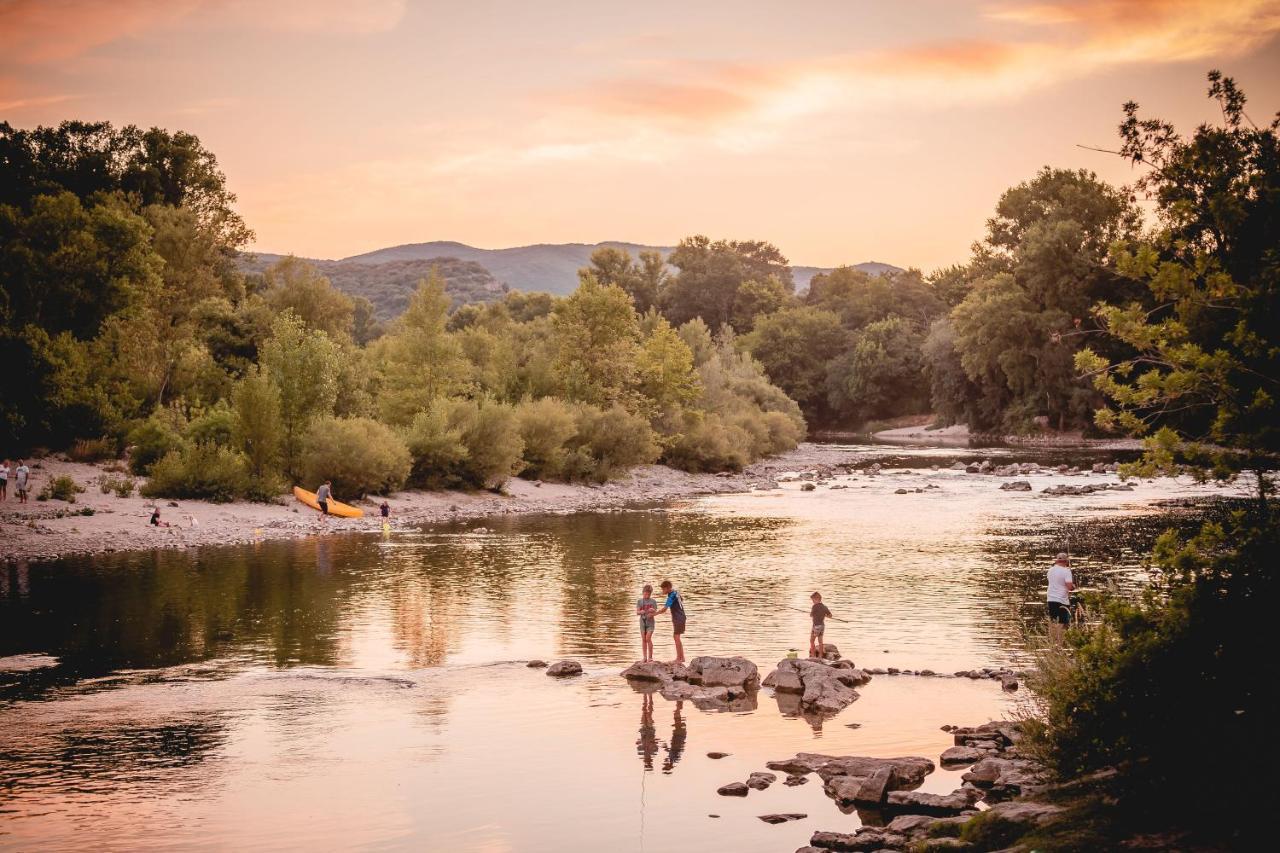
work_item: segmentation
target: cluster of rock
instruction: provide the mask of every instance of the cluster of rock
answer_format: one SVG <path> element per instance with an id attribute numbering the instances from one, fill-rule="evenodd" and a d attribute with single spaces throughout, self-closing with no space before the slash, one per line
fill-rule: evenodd
<path id="1" fill-rule="evenodd" d="M 974 680 L 987 679 L 1000 681 L 1003 689 L 1010 691 L 1018 690 L 1019 685 L 1019 677 L 1017 673 L 1006 668 L 998 668 L 986 667 L 980 669 L 962 670 L 951 673 L 942 673 L 929 669 L 912 670 L 893 667 L 881 668 L 867 668 L 865 672 L 870 675 L 905 675 L 923 677 L 950 678 L 968 678 Z"/>
<path id="2" fill-rule="evenodd" d="M 758 669 L 754 663 L 740 656 L 728 657 L 699 656 L 695 658 L 687 665 L 654 661 L 635 663 L 621 673 L 636 688 L 658 693 L 670 701 L 692 701 L 698 709 L 720 711 L 748 711 L 757 708 L 756 692 L 759 686 Z"/>
<path id="3" fill-rule="evenodd" d="M 852 661 L 839 659 L 839 653 L 834 646 L 826 646 L 823 655 L 831 655 L 832 659 L 783 659 L 763 682 L 763 686 L 773 688 L 782 712 L 823 717 L 833 716 L 860 697 L 855 688 L 871 681 L 871 675 L 857 667 Z"/>
<path id="4" fill-rule="evenodd" d="M 815 831 L 808 844 L 796 853 L 825 853 L 829 851 L 926 850 L 965 849 L 971 845 L 955 838 L 961 825 L 978 813 L 975 807 L 981 801 L 989 805 L 986 813 L 995 819 L 1028 830 L 1056 817 L 1062 808 L 1049 804 L 1016 800 L 1012 798 L 1043 790 L 1046 779 L 1042 767 L 1019 753 L 1018 746 L 1022 734 L 1019 724 L 1001 721 L 970 728 L 944 726 L 953 736 L 956 745 L 941 755 L 943 766 L 973 765 L 962 777 L 963 785 L 949 794 L 930 794 L 913 790 L 934 767 L 925 759 L 885 759 L 894 769 L 871 768 L 876 759 L 848 758 L 817 761 L 821 756 L 798 755 L 817 772 L 836 780 L 839 767 L 847 767 L 867 780 L 882 778 L 889 782 L 878 792 L 879 782 L 861 784 L 828 782 L 828 794 L 837 787 L 842 796 L 854 793 L 850 803 L 874 807 L 893 818 L 884 826 L 865 826 L 853 833 Z M 795 769 L 801 762 L 769 762 L 770 769 Z"/>
<path id="5" fill-rule="evenodd" d="M 1042 494 L 1053 495 L 1088 495 L 1096 492 L 1111 491 L 1134 491 L 1134 485 L 1130 483 L 1100 483 L 1096 484 L 1073 485 L 1059 484 L 1050 486 L 1042 490 Z"/>
<path id="6" fill-rule="evenodd" d="M 790 759 L 766 762 L 767 768 L 799 777 L 815 774 L 824 782 L 824 791 L 842 811 L 851 811 L 859 806 L 881 808 L 889 797 L 919 786 L 935 768 L 934 762 L 922 757 L 876 758 L 861 756 L 833 756 L 810 753 L 800 753 Z"/>
<path id="7" fill-rule="evenodd" d="M 1005 465 L 995 465 L 990 458 L 978 462 L 957 462 L 949 466 L 951 470 L 975 474 L 985 474 L 1004 477 L 1033 474 L 1062 474 L 1072 476 L 1086 474 L 1077 466 L 1062 465 L 1045 467 L 1035 463 L 1013 463 Z M 1088 473 L 1105 474 L 1119 472 L 1119 463 L 1094 463 Z"/>

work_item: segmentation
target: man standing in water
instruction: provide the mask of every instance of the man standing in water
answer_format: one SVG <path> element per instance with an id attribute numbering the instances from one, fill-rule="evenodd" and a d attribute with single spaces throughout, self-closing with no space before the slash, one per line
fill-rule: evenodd
<path id="1" fill-rule="evenodd" d="M 671 614 L 673 629 L 673 635 L 676 653 L 676 663 L 684 664 L 684 654 L 681 639 L 686 627 L 686 614 L 680 594 L 674 590 L 672 583 L 668 580 L 664 580 L 659 587 L 666 595 L 666 601 L 656 613 L 660 614 L 669 610 Z"/>
<path id="2" fill-rule="evenodd" d="M 1050 626 L 1050 637 L 1056 645 L 1061 643 L 1065 626 L 1071 623 L 1071 610 L 1070 601 L 1071 593 L 1075 588 L 1068 555 L 1064 553 L 1058 553 L 1054 563 L 1048 571 L 1047 609 Z"/>

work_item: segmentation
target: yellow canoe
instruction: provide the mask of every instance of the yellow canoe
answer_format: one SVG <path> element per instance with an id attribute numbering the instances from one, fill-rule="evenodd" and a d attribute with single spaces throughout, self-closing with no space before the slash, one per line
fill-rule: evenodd
<path id="1" fill-rule="evenodd" d="M 364 515 L 363 510 L 331 499 L 328 502 L 328 511 L 330 515 L 349 518 L 359 518 Z M 302 503 L 318 511 L 320 508 L 315 493 L 306 490 L 296 486 L 292 489 L 294 496 Z"/>

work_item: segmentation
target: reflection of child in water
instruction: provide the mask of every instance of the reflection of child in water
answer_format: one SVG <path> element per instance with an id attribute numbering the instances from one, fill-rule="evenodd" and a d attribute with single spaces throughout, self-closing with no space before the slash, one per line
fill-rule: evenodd
<path id="1" fill-rule="evenodd" d="M 642 698 L 642 705 L 641 722 L 637 744 L 637 751 L 647 771 L 653 769 L 653 759 L 659 749 L 653 719 L 653 697 L 651 693 L 645 693 Z"/>
<path id="2" fill-rule="evenodd" d="M 646 693 L 642 695 L 641 722 L 637 742 L 637 753 L 640 757 L 646 771 L 654 770 L 654 759 L 661 745 L 665 749 L 666 755 L 662 765 L 663 772 L 669 775 L 683 755 L 687 734 L 686 725 L 682 716 L 683 702 L 677 701 L 674 708 L 672 734 L 669 742 L 664 744 L 657 739 L 653 716 L 653 693 Z"/>
<path id="3" fill-rule="evenodd" d="M 673 727 L 672 734 L 667 752 L 667 757 L 663 765 L 663 772 L 669 774 L 673 771 L 675 765 L 681 758 L 684 750 L 687 734 L 686 725 L 682 717 L 682 702 L 677 700 L 673 714 Z"/>

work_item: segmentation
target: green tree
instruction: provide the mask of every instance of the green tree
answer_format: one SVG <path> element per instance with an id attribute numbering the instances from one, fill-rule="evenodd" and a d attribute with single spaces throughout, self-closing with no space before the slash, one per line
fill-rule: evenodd
<path id="1" fill-rule="evenodd" d="M 639 349 L 636 365 L 637 390 L 649 404 L 650 414 L 683 406 L 696 398 L 699 390 L 698 379 L 693 363 L 693 355 L 688 346 L 664 318 L 657 316 L 652 329 L 645 337 Z"/>
<path id="2" fill-rule="evenodd" d="M 427 408 L 434 399 L 462 391 L 466 376 L 466 366 L 457 342 L 446 331 L 449 303 L 442 277 L 434 270 L 430 278 L 420 283 L 405 314 L 399 318 L 391 333 L 378 340 L 374 351 L 380 379 L 377 408 L 384 422 L 399 426 L 407 426 L 417 413 Z"/>
<path id="3" fill-rule="evenodd" d="M 353 334 L 355 306 L 351 299 L 331 285 L 329 280 L 313 264 L 289 255 L 269 267 L 264 274 L 265 291 L 263 295 L 268 305 L 277 312 L 291 311 L 310 328 L 325 332 L 332 340 L 339 341 L 349 339 Z"/>
<path id="4" fill-rule="evenodd" d="M 867 325 L 856 334 L 852 347 L 842 355 L 829 363 L 827 373 L 828 403 L 837 417 L 863 422 L 877 418 L 885 418 L 928 411 L 928 393 L 922 382 L 923 361 L 921 356 L 922 338 L 911 324 L 899 317 L 892 316 Z"/>
<path id="5" fill-rule="evenodd" d="M 280 394 L 268 375 L 255 368 L 238 383 L 233 394 L 235 421 L 233 443 L 245 456 L 249 473 L 254 483 L 259 497 L 265 497 L 279 491 L 280 453 L 282 427 Z"/>
<path id="6" fill-rule="evenodd" d="M 271 335 L 262 348 L 262 368 L 273 384 L 279 397 L 281 436 L 281 461 L 285 474 L 296 480 L 301 473 L 301 456 L 303 439 L 312 421 L 317 418 L 331 416 L 338 393 L 339 347 L 322 331 L 308 329 L 300 319 L 290 312 L 280 316 L 272 325 Z"/>
<path id="7" fill-rule="evenodd" d="M 349 418 L 326 416 L 314 420 L 308 428 L 303 444 L 301 465 L 303 480 L 311 486 L 331 479 L 335 493 L 346 499 L 361 498 L 370 493 L 385 494 L 396 490 L 403 486 L 410 472 L 411 457 L 403 439 L 391 428 L 370 418 L 357 417 Z"/>
<path id="8" fill-rule="evenodd" d="M 618 286 L 600 284 L 588 273 L 573 294 L 557 303 L 554 310 L 555 371 L 566 398 L 604 406 L 618 402 L 631 403 L 631 392 L 635 385 L 640 346 L 639 322 L 630 297 Z"/>
<path id="9" fill-rule="evenodd" d="M 787 259 L 771 244 L 759 241 L 712 241 L 701 235 L 683 239 L 667 260 L 680 271 L 660 293 L 663 313 L 676 327 L 698 316 L 714 331 L 733 321 L 735 304 L 740 287 L 747 281 L 766 282 L 773 276 L 789 294 L 794 291 L 794 283 Z"/>
<path id="10" fill-rule="evenodd" d="M 735 331 L 745 335 L 753 329 L 757 317 L 773 313 L 781 309 L 791 298 L 791 293 L 776 277 L 772 276 L 763 281 L 748 280 L 740 286 L 734 300 L 730 321 Z"/>
<path id="11" fill-rule="evenodd" d="M 833 354 L 844 350 L 850 342 L 838 316 L 832 312 L 808 306 L 785 309 L 759 319 L 752 333 L 744 339 L 745 345 L 763 367 L 769 378 L 799 405 L 809 418 L 820 421 L 829 418 L 826 383 L 827 362 Z"/>

